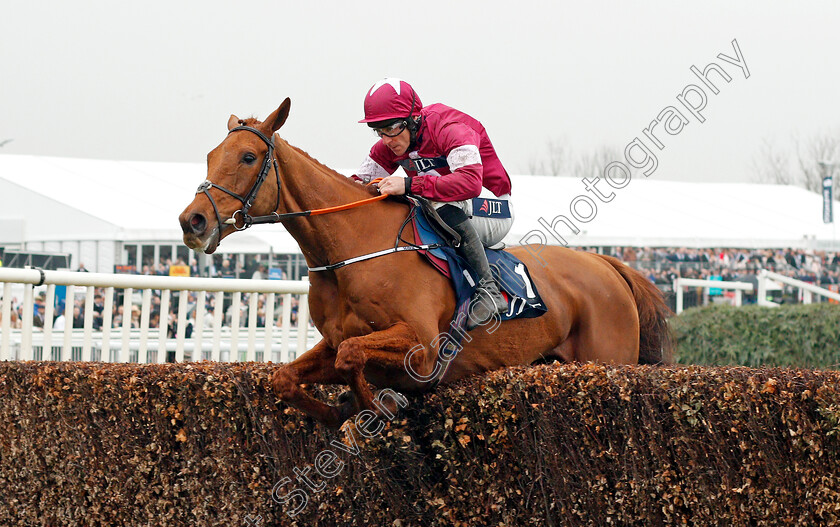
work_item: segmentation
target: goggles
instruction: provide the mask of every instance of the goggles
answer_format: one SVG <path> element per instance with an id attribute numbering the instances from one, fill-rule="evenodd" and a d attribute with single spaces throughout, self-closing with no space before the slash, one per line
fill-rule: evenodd
<path id="1" fill-rule="evenodd" d="M 398 136 L 405 129 L 407 124 L 405 120 L 400 120 L 386 127 L 376 128 L 372 129 L 374 133 L 377 137 L 382 137 L 384 136 L 392 138 Z"/>

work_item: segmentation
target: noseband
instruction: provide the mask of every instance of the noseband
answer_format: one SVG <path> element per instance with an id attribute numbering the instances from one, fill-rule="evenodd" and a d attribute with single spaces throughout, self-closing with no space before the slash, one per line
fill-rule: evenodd
<path id="1" fill-rule="evenodd" d="M 259 217 L 267 219 L 259 223 L 278 222 L 281 216 L 275 211 L 279 208 L 280 200 L 280 192 L 281 184 L 278 166 L 274 153 L 273 136 L 271 140 L 257 129 L 249 126 L 239 126 L 230 130 L 229 134 L 238 131 L 245 130 L 255 134 L 267 145 L 268 149 L 265 155 L 260 173 L 246 196 L 242 196 L 206 179 L 197 189 L 196 194 L 203 193 L 207 196 L 214 210 L 219 225 L 217 234 L 220 242 L 223 225 L 231 225 L 237 230 L 244 230 L 250 227 L 254 222 L 254 218 L 248 214 L 251 207 L 272 166 L 276 175 L 277 189 L 277 197 L 273 214 L 267 217 Z M 239 200 L 242 204 L 241 208 L 233 213 L 230 219 L 223 222 L 214 199 L 209 192 L 210 188 L 216 188 Z M 238 226 L 236 220 L 238 213 L 241 217 L 242 227 Z"/>

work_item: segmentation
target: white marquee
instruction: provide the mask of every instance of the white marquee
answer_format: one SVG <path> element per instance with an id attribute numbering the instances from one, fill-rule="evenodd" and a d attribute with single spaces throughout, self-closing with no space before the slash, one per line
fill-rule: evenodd
<path id="1" fill-rule="evenodd" d="M 569 244 L 575 246 L 643 245 L 647 246 L 840 248 L 833 225 L 822 223 L 822 196 L 797 187 L 738 183 L 696 183 L 647 180 L 639 174 L 622 188 L 614 188 L 602 179 L 587 188 L 580 179 L 560 177 L 512 176 L 516 223 L 505 241 L 510 245 L 521 243 Z M 0 245 L 22 245 L 28 249 L 59 250 L 69 242 L 78 243 L 78 257 L 95 261 L 102 271 L 120 260 L 121 243 L 182 244 L 178 215 L 192 199 L 206 172 L 205 164 L 115 161 L 0 154 Z M 300 253 L 296 243 L 280 225 L 254 227 L 250 231 L 226 238 L 220 250 L 229 253 Z"/>

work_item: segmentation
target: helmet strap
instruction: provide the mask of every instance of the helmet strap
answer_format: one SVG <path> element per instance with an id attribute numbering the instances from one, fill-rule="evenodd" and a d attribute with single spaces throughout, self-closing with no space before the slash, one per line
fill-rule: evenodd
<path id="1" fill-rule="evenodd" d="M 413 150 L 417 145 L 418 133 L 419 129 L 422 124 L 422 116 L 416 122 L 413 118 L 409 119 L 409 124 L 406 126 L 409 130 L 410 136 L 409 151 Z"/>
<path id="2" fill-rule="evenodd" d="M 410 111 L 408 116 L 406 120 L 406 125 L 409 131 L 410 135 L 410 139 L 409 150 L 412 150 L 415 146 L 417 138 L 417 134 L 419 127 L 419 123 L 415 121 L 412 115 L 416 100 L 416 93 L 412 86 L 412 103 Z"/>

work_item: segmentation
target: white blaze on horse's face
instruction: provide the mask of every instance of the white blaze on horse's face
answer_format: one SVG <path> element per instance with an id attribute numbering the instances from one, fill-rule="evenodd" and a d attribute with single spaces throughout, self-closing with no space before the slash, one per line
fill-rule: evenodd
<path id="1" fill-rule="evenodd" d="M 207 254 L 212 254 L 218 246 L 211 246 L 214 240 L 218 239 L 218 231 L 219 227 L 217 226 L 211 231 L 204 241 L 203 245 L 199 248 L 192 247 L 195 250 L 199 250 Z"/>
<path id="2" fill-rule="evenodd" d="M 270 213 L 278 201 L 270 201 L 265 198 L 269 195 L 279 200 L 276 181 L 267 182 L 263 187 L 274 186 L 273 190 L 254 185 L 261 173 L 265 160 L 270 157 L 266 137 L 271 137 L 282 125 L 288 116 L 291 101 L 287 98 L 264 122 L 248 121 L 251 130 L 238 130 L 244 122 L 232 114 L 228 122 L 229 135 L 207 157 L 208 172 L 206 181 L 200 185 L 193 200 L 181 214 L 179 219 L 184 235 L 184 243 L 194 250 L 210 254 L 216 251 L 222 239 L 237 230 L 237 225 L 231 224 L 231 219 L 239 221 L 238 228 L 244 228 L 241 222 L 249 212 L 256 214 Z"/>

